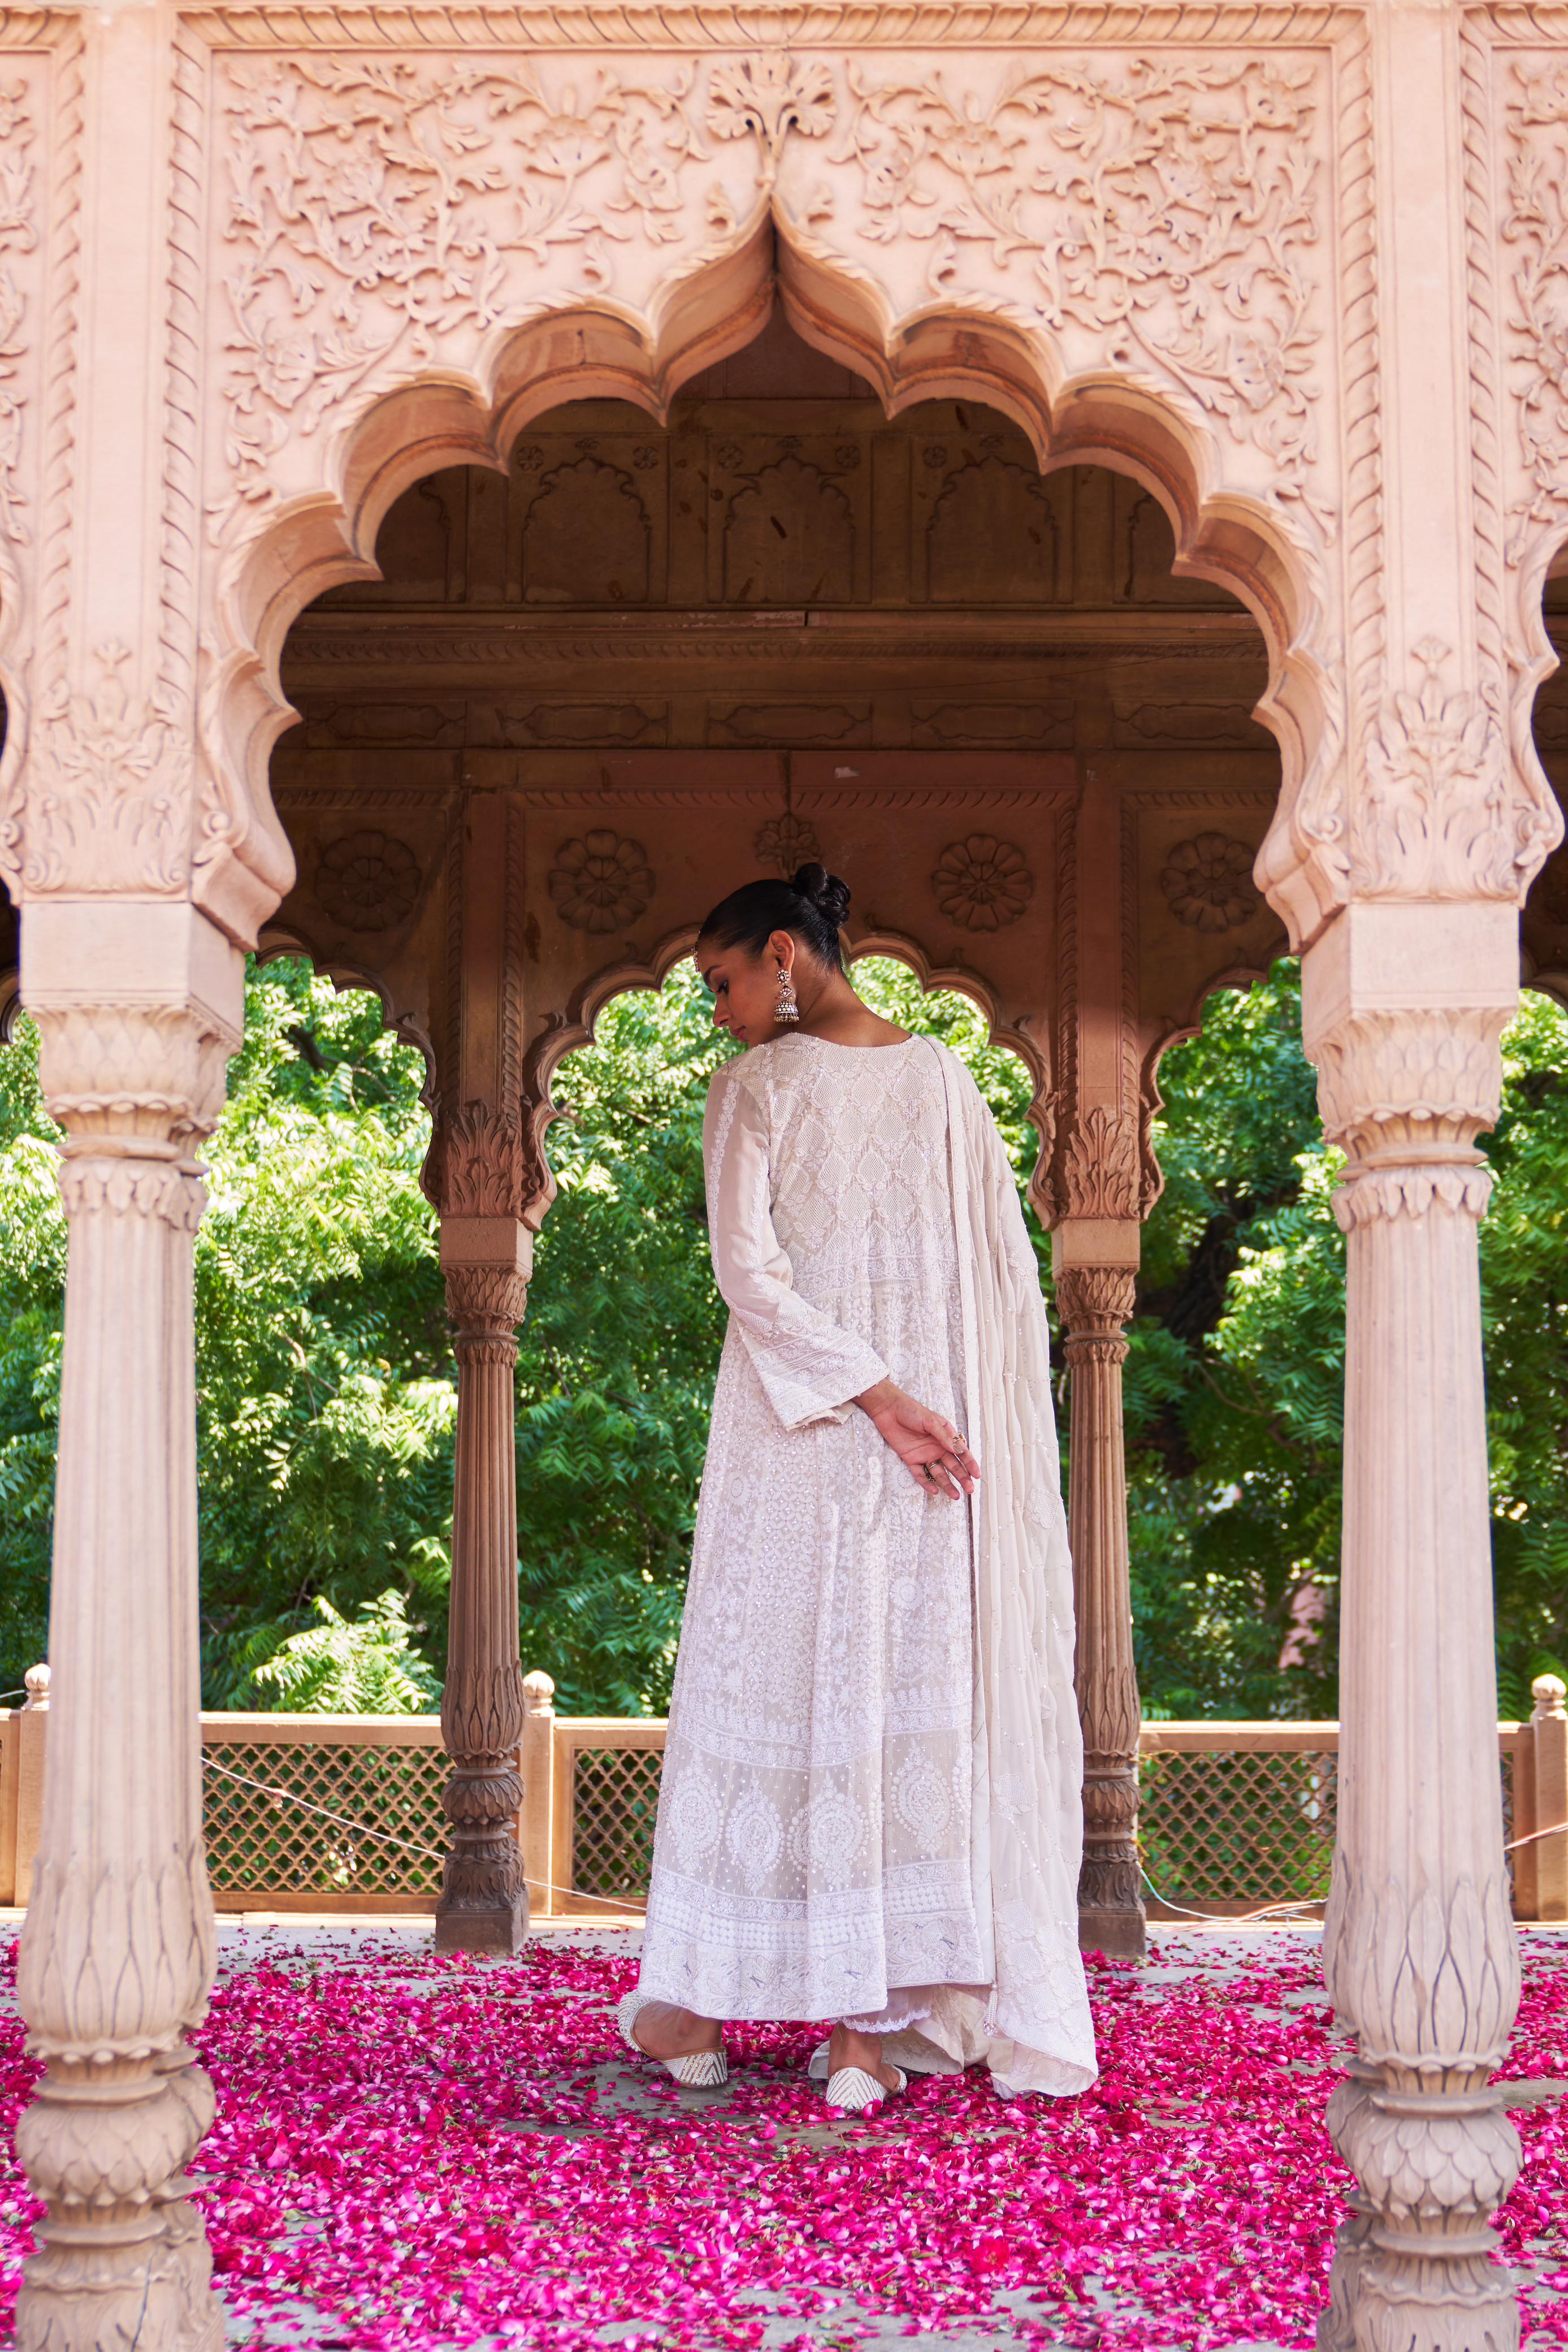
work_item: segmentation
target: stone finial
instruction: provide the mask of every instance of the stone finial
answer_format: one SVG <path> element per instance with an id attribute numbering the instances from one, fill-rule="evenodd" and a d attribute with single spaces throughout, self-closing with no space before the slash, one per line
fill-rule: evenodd
<path id="1" fill-rule="evenodd" d="M 528 1714 L 550 1713 L 555 1687 L 552 1677 L 541 1671 L 536 1670 L 524 1676 L 525 1708 Z"/>
<path id="2" fill-rule="evenodd" d="M 1568 1686 L 1561 1676 L 1547 1673 L 1535 1678 L 1531 1685 L 1534 1703 L 1531 1718 L 1532 1722 L 1563 1717 L 1566 1711 L 1564 1702 L 1568 1696 Z"/>
<path id="3" fill-rule="evenodd" d="M 26 1693 L 22 1711 L 48 1711 L 51 1670 L 47 1663 L 40 1663 L 26 1670 L 24 1678 Z"/>

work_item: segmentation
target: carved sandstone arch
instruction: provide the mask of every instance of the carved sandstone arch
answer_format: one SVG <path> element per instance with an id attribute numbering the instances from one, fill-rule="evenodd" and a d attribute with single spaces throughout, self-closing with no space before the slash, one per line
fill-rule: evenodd
<path id="1" fill-rule="evenodd" d="M 1342 762 L 1358 678 L 1372 692 L 1377 651 L 1375 436 L 1350 384 L 1371 365 L 1365 25 L 1347 11 L 1273 9 L 1249 17 L 1248 47 L 1182 11 L 1136 58 L 1103 47 L 1103 18 L 979 19 L 959 66 L 940 51 L 935 23 L 825 16 L 820 46 L 758 47 L 739 25 L 626 11 L 598 47 L 544 12 L 496 21 L 493 47 L 476 52 L 433 9 L 390 74 L 378 20 L 350 10 L 285 21 L 215 11 L 182 22 L 200 163 L 217 194 L 201 260 L 225 292 L 208 306 L 207 547 L 166 590 L 201 608 L 212 646 L 204 730 L 212 815 L 201 896 L 232 930 L 287 882 L 287 851 L 266 796 L 267 753 L 287 720 L 276 674 L 287 623 L 312 595 L 366 572 L 381 516 L 418 476 L 457 462 L 498 466 L 528 420 L 566 397 L 614 394 L 662 415 L 680 383 L 754 336 L 777 298 L 802 336 L 872 379 L 890 410 L 955 393 L 979 396 L 1025 427 L 1044 467 L 1098 461 L 1134 475 L 1170 514 L 1181 568 L 1240 595 L 1266 632 L 1272 677 L 1259 713 L 1281 741 L 1286 785 L 1259 873 L 1298 940 L 1313 937 L 1348 887 Z M 547 166 L 570 133 L 579 161 L 568 192 Z M 364 229 L 366 166 L 382 174 L 379 231 Z M 1330 282 L 1331 221 L 1343 246 L 1343 282 Z M 1114 234 L 1084 228 L 1109 206 Z M 277 172 L 301 201 L 279 205 Z"/>

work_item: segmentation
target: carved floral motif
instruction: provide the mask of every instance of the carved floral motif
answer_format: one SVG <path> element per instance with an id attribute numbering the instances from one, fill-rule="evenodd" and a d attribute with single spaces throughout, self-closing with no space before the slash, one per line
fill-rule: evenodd
<path id="1" fill-rule="evenodd" d="M 1513 512 L 1517 536 L 1525 522 L 1560 523 L 1568 510 L 1568 197 L 1563 176 L 1563 157 L 1568 140 L 1568 67 L 1557 65 L 1538 71 L 1521 63 L 1513 68 L 1514 97 L 1507 109 L 1509 144 L 1507 204 L 1500 226 L 1504 243 L 1515 247 L 1511 326 L 1522 363 L 1517 408 L 1523 461 L 1529 479 L 1529 496 Z"/>
<path id="2" fill-rule="evenodd" d="M 754 844 L 756 854 L 762 864 L 775 867 L 787 877 L 792 877 L 800 864 L 821 859 L 819 839 L 810 822 L 788 811 L 780 817 L 768 821 L 758 830 Z"/>
<path id="3" fill-rule="evenodd" d="M 379 831 L 356 831 L 327 845 L 322 852 L 315 878 L 316 898 L 325 912 L 350 931 L 369 934 L 390 930 L 406 919 L 415 904 L 420 882 L 419 861 L 410 845 Z"/>
<path id="4" fill-rule="evenodd" d="M 562 920 L 573 928 L 597 934 L 614 930 L 640 917 L 652 899 L 655 884 L 642 844 L 609 829 L 596 829 L 563 844 L 549 877 L 549 889 Z"/>
<path id="5" fill-rule="evenodd" d="M 1248 844 L 1215 831 L 1207 831 L 1173 847 L 1161 876 L 1161 886 L 1173 914 L 1182 923 L 1208 935 L 1221 933 L 1247 923 L 1258 910 L 1260 898 L 1252 880 L 1254 853 Z"/>
<path id="6" fill-rule="evenodd" d="M 979 833 L 948 845 L 940 857 L 932 877 L 932 885 L 942 911 L 959 927 L 976 932 L 995 932 L 1021 917 L 1033 894 L 1034 879 L 1018 845 Z"/>
<path id="7" fill-rule="evenodd" d="M 1513 803 L 1511 764 L 1501 726 L 1478 697 L 1465 688 L 1446 689 L 1442 677 L 1451 656 L 1442 642 L 1428 636 L 1414 648 L 1418 682 L 1389 701 L 1367 740 L 1365 787 L 1354 805 L 1353 873 L 1359 887 L 1368 893 L 1408 897 L 1515 898 L 1557 833 L 1543 809 Z"/>
<path id="8" fill-rule="evenodd" d="M 681 168 L 700 148 L 683 106 L 694 85 L 691 68 L 675 65 L 624 76 L 602 65 L 545 79 L 525 60 L 389 57 L 370 52 L 233 62 L 221 98 L 226 122 L 230 184 L 224 235 L 235 255 L 225 278 L 233 316 L 226 454 L 236 499 L 217 519 L 271 499 L 267 463 L 291 436 L 313 434 L 329 413 L 393 362 L 426 362 L 455 328 L 492 329 L 534 292 L 553 292 L 559 248 L 577 248 L 576 281 L 606 292 L 614 279 L 613 248 L 635 239 L 658 247 L 683 236 Z"/>
<path id="9" fill-rule="evenodd" d="M 1025 54 L 996 79 L 989 61 L 963 81 L 935 54 L 890 77 L 856 56 L 777 49 L 685 62 L 637 56 L 589 65 L 552 58 L 309 51 L 224 60 L 219 90 L 227 152 L 226 279 L 233 319 L 226 457 L 235 493 L 219 520 L 271 499 L 270 461 L 347 402 L 443 353 L 566 298 L 646 302 L 671 263 L 732 238 L 770 196 L 794 142 L 816 147 L 825 177 L 788 185 L 787 207 L 801 234 L 837 240 L 858 274 L 875 267 L 878 247 L 911 244 L 925 254 L 926 296 L 1044 322 L 1098 364 L 1174 386 L 1269 459 L 1272 495 L 1324 519 L 1307 485 L 1317 457 L 1310 374 L 1319 363 L 1324 233 L 1318 200 L 1326 67 L 1310 56 Z M 746 185 L 717 176 L 727 149 L 750 142 Z"/>
<path id="10" fill-rule="evenodd" d="M 422 1180 L 425 1193 L 443 1216 L 470 1219 L 521 1219 L 549 1175 L 539 1168 L 527 1142 L 519 1117 L 483 1102 L 471 1100 L 439 1107 Z"/>
<path id="11" fill-rule="evenodd" d="M 1317 209 L 1314 143 L 1322 96 L 1318 68 L 1303 58 L 1102 57 L 1089 60 L 1020 58 L 990 99 L 952 86 L 938 67 L 887 80 L 852 57 L 846 73 L 853 105 L 845 138 L 863 176 L 864 239 L 928 242 L 931 293 L 961 301 L 971 253 L 985 262 L 988 288 L 1017 283 L 1018 296 L 1051 326 L 1090 329 L 1120 364 L 1153 368 L 1267 453 L 1278 468 L 1277 495 L 1303 500 L 1317 449 L 1309 384 L 1320 332 L 1310 320 L 1323 228 Z"/>
<path id="12" fill-rule="evenodd" d="M 1138 1121 L 1106 1105 L 1096 1105 L 1081 1111 L 1067 1127 L 1061 1144 L 1058 1191 L 1061 1215 L 1087 1219 L 1137 1218 L 1140 1208 L 1140 1146 Z"/>
<path id="13" fill-rule="evenodd" d="M 832 130 L 835 117 L 832 74 L 824 61 L 799 59 L 777 49 L 716 65 L 710 81 L 706 118 L 707 129 L 716 137 L 727 142 L 755 131 L 762 150 L 764 187 L 771 187 L 787 134 L 791 128 L 814 140 Z"/>
<path id="14" fill-rule="evenodd" d="M 191 860 L 186 807 L 193 761 L 171 709 L 134 695 L 126 676 L 132 658 L 127 646 L 110 639 L 94 649 L 94 683 L 75 688 L 61 679 L 45 702 L 35 740 L 27 812 L 24 878 L 28 890 L 136 891 L 175 892 L 184 887 Z"/>

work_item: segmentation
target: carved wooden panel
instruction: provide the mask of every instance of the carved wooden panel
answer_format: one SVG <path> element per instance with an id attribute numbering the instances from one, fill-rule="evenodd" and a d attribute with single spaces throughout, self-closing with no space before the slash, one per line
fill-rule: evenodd
<path id="1" fill-rule="evenodd" d="M 665 593 L 669 438 L 646 425 L 636 435 L 545 433 L 528 436 L 514 451 L 508 529 L 507 594 L 526 604 L 542 605 L 640 605 L 663 601 Z"/>
<path id="2" fill-rule="evenodd" d="M 1224 591 L 1205 581 L 1176 578 L 1171 569 L 1175 554 L 1174 535 L 1167 517 L 1157 500 L 1128 477 L 1115 477 L 1113 594 L 1118 603 L 1136 604 L 1192 604 L 1225 607 L 1234 602 Z"/>
<path id="3" fill-rule="evenodd" d="M 868 744 L 872 740 L 872 705 L 862 698 L 839 702 L 802 701 L 719 703 L 710 706 L 707 740 L 716 746 L 776 746 L 788 748 L 799 745 Z"/>
<path id="4" fill-rule="evenodd" d="M 915 446 L 910 489 L 911 591 L 914 601 L 952 604 L 1046 604 L 1073 599 L 1071 475 L 1042 476 L 1025 436 L 981 411 L 987 429 L 942 431 L 938 415 Z M 974 423 L 977 412 L 960 406 L 953 415 Z"/>
<path id="5" fill-rule="evenodd" d="M 531 700 L 524 695 L 507 700 L 473 700 L 468 707 L 468 742 L 476 747 L 526 749 L 547 746 L 663 744 L 667 739 L 667 705 L 645 698 L 611 700 Z"/>
<path id="6" fill-rule="evenodd" d="M 1184 789 L 1174 781 L 1168 789 L 1136 786 L 1122 797 L 1124 969 L 1137 978 L 1140 1030 L 1146 1047 L 1180 1031 L 1195 1019 L 1205 992 L 1223 977 L 1266 971 L 1271 960 L 1285 951 L 1284 928 L 1252 880 L 1252 867 L 1273 807 L 1273 793 L 1238 779 L 1231 789 Z"/>
<path id="7" fill-rule="evenodd" d="M 831 435 L 709 436 L 708 446 L 707 590 L 712 604 L 798 606 L 865 602 L 871 592 L 870 471 L 863 433 Z"/>
<path id="8" fill-rule="evenodd" d="M 918 698 L 911 705 L 911 741 L 918 747 L 937 749 L 986 744 L 1007 749 L 1071 749 L 1074 738 L 1074 711 L 1071 701 L 1010 703 Z"/>

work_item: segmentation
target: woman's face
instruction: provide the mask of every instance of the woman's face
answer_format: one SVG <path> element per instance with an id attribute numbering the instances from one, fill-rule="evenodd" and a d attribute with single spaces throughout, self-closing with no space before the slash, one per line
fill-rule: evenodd
<path id="1" fill-rule="evenodd" d="M 753 955 L 741 946 L 720 948 L 700 940 L 695 956 L 700 971 L 714 997 L 714 1022 L 746 1046 L 761 1043 L 779 1033 L 775 1013 L 779 1000 L 779 974 L 781 968 L 793 977 L 799 944 L 788 931 L 773 932 L 761 953 Z"/>

